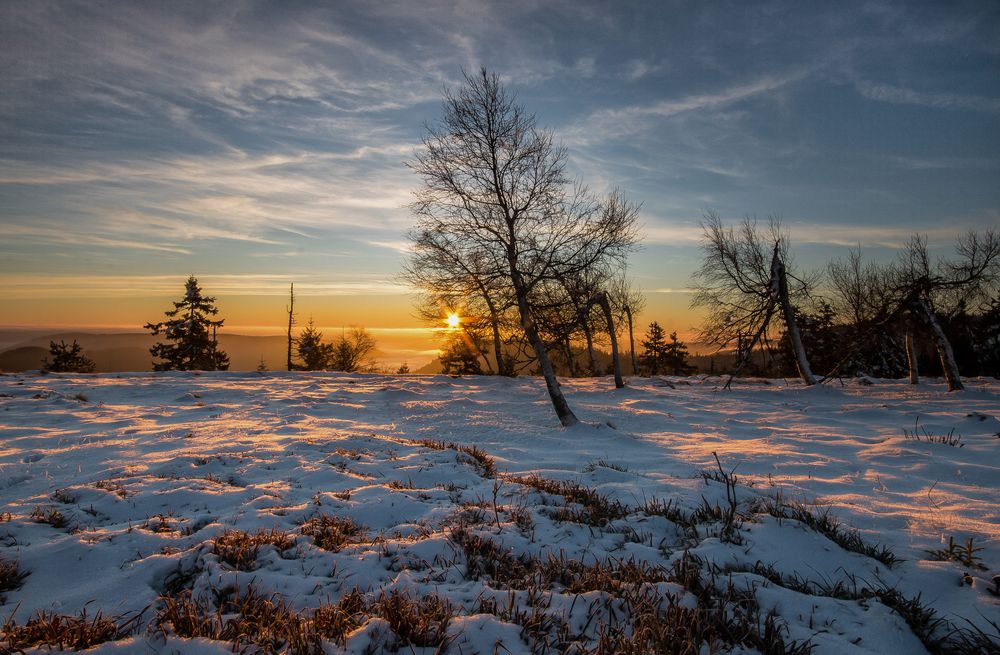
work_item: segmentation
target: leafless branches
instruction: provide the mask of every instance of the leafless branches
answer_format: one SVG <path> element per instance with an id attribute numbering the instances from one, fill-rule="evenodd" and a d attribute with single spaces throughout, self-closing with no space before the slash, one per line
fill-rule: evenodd
<path id="1" fill-rule="evenodd" d="M 636 240 L 638 207 L 628 202 L 619 191 L 600 199 L 580 184 L 571 184 L 564 172 L 566 152 L 554 143 L 551 133 L 536 127 L 534 117 L 526 113 L 495 75 L 483 68 L 477 75 L 466 75 L 464 87 L 446 94 L 442 121 L 428 128 L 421 150 L 409 166 L 423 181 L 412 207 L 418 222 L 410 237 L 416 252 L 405 273 L 410 282 L 440 298 L 478 296 L 487 307 L 495 327 L 504 311 L 515 308 L 524 334 L 544 376 L 556 412 L 564 426 L 577 422 L 562 394 L 538 326 L 539 310 L 551 305 L 554 290 L 563 281 L 595 271 L 622 268 Z"/>

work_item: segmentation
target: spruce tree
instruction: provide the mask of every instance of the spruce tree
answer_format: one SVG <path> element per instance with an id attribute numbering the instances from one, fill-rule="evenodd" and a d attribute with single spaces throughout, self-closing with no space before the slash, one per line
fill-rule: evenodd
<path id="1" fill-rule="evenodd" d="M 229 366 L 229 356 L 219 349 L 216 332 L 223 325 L 224 319 L 214 320 L 210 318 L 218 314 L 214 297 L 203 296 L 196 278 L 190 275 L 185 286 L 185 295 L 182 300 L 173 302 L 174 309 L 164 313 L 169 320 L 157 323 L 148 323 L 144 326 L 155 335 L 163 334 L 167 342 L 156 343 L 150 350 L 151 355 L 163 361 L 153 363 L 153 370 L 158 371 L 181 370 L 227 370 Z"/>
<path id="2" fill-rule="evenodd" d="M 644 349 L 643 355 L 640 358 L 640 362 L 647 370 L 649 375 L 657 375 L 666 370 L 667 364 L 667 346 L 662 328 L 655 321 L 649 325 L 645 340 L 641 343 Z"/>
<path id="3" fill-rule="evenodd" d="M 96 367 L 93 361 L 82 354 L 82 348 L 75 339 L 71 345 L 62 340 L 58 344 L 54 341 L 50 341 L 49 353 L 52 359 L 44 358 L 42 364 L 42 370 L 48 372 L 62 372 L 93 373 Z"/>
<path id="4" fill-rule="evenodd" d="M 687 363 L 688 351 L 687 346 L 677 338 L 677 333 L 675 331 L 670 334 L 670 341 L 665 346 L 665 359 L 664 357 L 665 368 L 669 370 L 675 375 L 687 375 L 693 372 L 695 369 Z"/>
<path id="5" fill-rule="evenodd" d="M 478 356 L 473 353 L 471 348 L 462 337 L 466 335 L 456 335 L 451 338 L 439 359 L 442 365 L 443 373 L 451 375 L 482 375 L 483 373 Z M 475 338 L 470 335 L 470 339 Z"/>
<path id="6" fill-rule="evenodd" d="M 333 345 L 322 341 L 323 333 L 316 328 L 311 317 L 308 324 L 297 339 L 297 353 L 302 362 L 301 369 L 309 371 L 315 371 L 329 368 L 333 354 Z"/>

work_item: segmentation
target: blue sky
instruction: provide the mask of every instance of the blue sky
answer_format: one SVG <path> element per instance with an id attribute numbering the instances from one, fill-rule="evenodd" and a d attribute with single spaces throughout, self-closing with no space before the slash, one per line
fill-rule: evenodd
<path id="1" fill-rule="evenodd" d="M 443 88 L 460 84 L 462 71 L 487 66 L 501 74 L 521 100 L 568 147 L 570 171 L 599 192 L 616 186 L 643 205 L 644 247 L 633 259 L 633 275 L 662 311 L 681 312 L 697 257 L 698 221 L 707 208 L 735 221 L 745 214 L 779 214 L 790 228 L 798 263 L 816 269 L 857 242 L 883 258 L 916 230 L 945 246 L 962 230 L 1000 225 L 1000 3 L 736 2 L 128 2 L 13 0 L 0 6 L 0 298 L 4 324 L 130 322 L 132 299 L 177 296 L 190 272 L 221 299 L 279 298 L 291 280 L 319 313 L 324 298 L 383 295 L 392 299 L 397 318 L 356 316 L 342 303 L 327 323 L 412 324 L 397 280 L 411 216 L 406 206 L 418 181 L 404 166 L 428 122 L 438 118 Z M 230 323 L 279 325 L 280 311 L 256 320 L 249 309 Z M 78 309 L 82 297 L 109 308 L 103 321 Z"/>

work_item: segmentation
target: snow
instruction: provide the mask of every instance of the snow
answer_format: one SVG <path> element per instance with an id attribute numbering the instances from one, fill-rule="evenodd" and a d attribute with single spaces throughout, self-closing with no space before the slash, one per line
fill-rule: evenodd
<path id="1" fill-rule="evenodd" d="M 908 598 L 917 597 L 954 625 L 973 624 L 991 634 L 1000 618 L 1000 599 L 990 591 L 1000 566 L 1000 381 L 968 378 L 965 392 L 948 393 L 940 380 L 913 386 L 888 379 L 810 387 L 783 380 L 737 380 L 728 392 L 719 378 L 633 378 L 619 391 L 608 378 L 561 381 L 583 425 L 560 428 L 539 379 L 315 373 L 165 373 L 78 375 L 0 375 L 0 517 L 0 555 L 30 572 L 21 588 L 2 593 L 0 616 L 23 623 L 35 610 L 112 615 L 144 610 L 147 625 L 170 581 L 188 575 L 193 596 L 228 587 L 281 593 L 294 608 L 314 608 L 357 588 L 373 598 L 394 589 L 415 599 L 436 592 L 462 611 L 448 624 L 448 653 L 530 652 L 520 627 L 477 609 L 485 597 L 520 604 L 521 596 L 485 579 L 468 579 L 454 532 L 469 512 L 482 514 L 477 531 L 516 555 L 557 556 L 594 562 L 613 558 L 669 566 L 686 551 L 727 572 L 736 587 L 753 589 L 762 608 L 776 611 L 792 640 L 810 640 L 814 653 L 921 653 L 925 649 L 901 616 L 876 600 L 841 599 L 785 588 L 751 571 L 757 564 L 815 585 L 894 588 Z M 726 486 L 718 480 L 715 453 L 726 472 L 735 469 L 742 526 L 735 544 L 709 523 L 693 537 L 668 518 L 633 512 L 600 528 L 553 517 L 562 500 L 509 478 L 529 474 L 586 485 L 632 508 L 657 498 L 690 512 L 704 503 L 726 505 Z M 900 561 L 892 566 L 844 548 L 796 520 L 752 512 L 755 502 L 778 498 L 827 511 L 870 543 L 887 546 Z M 225 532 L 277 528 L 295 538 L 290 550 L 263 545 L 251 572 L 235 570 L 213 551 L 212 540 Z M 98 647 L 95 652 L 229 652 L 229 644 L 163 635 L 154 629 Z M 318 548 L 299 526 L 319 513 L 351 518 L 366 530 L 336 553 Z M 387 622 L 373 617 L 343 644 L 326 643 L 330 653 L 398 648 Z M 427 439 L 477 446 L 496 459 L 499 479 L 483 478 L 467 454 L 415 443 Z M 583 601 L 553 590 L 550 608 L 584 631 L 587 607 L 603 592 L 587 591 Z M 971 537 L 984 570 L 933 559 L 928 552 Z M 58 510 L 68 521 L 62 529 L 32 519 L 34 510 Z M 961 447 L 906 437 L 917 426 L 920 435 L 961 435 Z M 682 586 L 663 581 L 660 592 L 694 603 Z M 514 525 L 516 511 L 530 516 L 530 527 Z M 960 583 L 967 570 L 974 584 Z"/>

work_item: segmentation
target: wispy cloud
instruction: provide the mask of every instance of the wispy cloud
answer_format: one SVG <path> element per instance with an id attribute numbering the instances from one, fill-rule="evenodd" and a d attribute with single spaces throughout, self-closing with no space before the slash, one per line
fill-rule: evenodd
<path id="1" fill-rule="evenodd" d="M 59 244 L 77 247 L 85 245 L 119 249 L 163 252 L 181 254 L 191 254 L 190 250 L 168 243 L 153 243 L 142 241 L 78 233 L 59 228 L 51 228 L 16 225 L 5 225 L 4 232 L 7 237 L 25 243 Z"/>
<path id="2" fill-rule="evenodd" d="M 0 276 L 4 286 L 4 296 L 10 298 L 48 299 L 53 298 L 116 298 L 162 296 L 176 296 L 183 288 L 185 276 L 171 275 L 4 274 Z M 294 281 L 296 294 L 303 296 L 406 294 L 410 290 L 385 276 L 346 275 L 337 277 L 320 275 L 256 274 L 206 274 L 197 276 L 200 284 L 210 295 L 286 296 L 290 285 Z"/>
<path id="3" fill-rule="evenodd" d="M 934 93 L 917 91 L 903 87 L 862 81 L 857 81 L 856 87 L 861 95 L 872 100 L 891 103 L 916 105 L 938 109 L 975 111 L 993 113 L 1000 113 L 1000 98 L 995 98 L 980 96 L 938 92 Z"/>
<path id="4" fill-rule="evenodd" d="M 803 78 L 807 74 L 802 69 L 783 74 L 763 76 L 751 82 L 741 83 L 712 92 L 694 94 L 648 103 L 595 111 L 568 127 L 560 129 L 560 135 L 570 146 L 582 146 L 619 138 L 646 129 L 649 121 L 669 119 L 680 114 L 701 110 L 717 109 L 758 96 L 769 94 Z"/>

